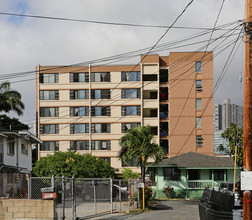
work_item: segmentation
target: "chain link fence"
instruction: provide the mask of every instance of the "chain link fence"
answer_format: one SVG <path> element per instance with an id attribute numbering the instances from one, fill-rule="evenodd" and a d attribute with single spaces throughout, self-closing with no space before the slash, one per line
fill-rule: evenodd
<path id="1" fill-rule="evenodd" d="M 24 199 L 28 198 L 28 190 L 29 178 L 29 174 L 19 173 L 0 173 L 0 197 L 5 198 L 20 199 Z"/>
<path id="2" fill-rule="evenodd" d="M 20 199 L 43 199 L 42 191 L 50 193 L 56 193 L 55 204 L 55 214 L 57 219 L 70 219 L 83 218 L 115 212 L 124 212 L 127 210 L 139 208 L 139 195 L 137 186 L 139 181 L 135 180 L 113 180 L 109 178 L 100 178 L 96 179 L 82 178 L 47 177 L 30 177 L 26 174 L 14 174 L 7 173 L 3 174 L 0 174 L 0 197 Z"/>

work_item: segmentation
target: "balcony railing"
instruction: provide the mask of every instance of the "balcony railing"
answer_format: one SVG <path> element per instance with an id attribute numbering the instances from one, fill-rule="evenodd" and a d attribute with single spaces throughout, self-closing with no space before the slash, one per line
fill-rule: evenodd
<path id="1" fill-rule="evenodd" d="M 160 118 L 168 118 L 168 111 L 164 111 L 166 112 L 160 112 Z"/>
<path id="2" fill-rule="evenodd" d="M 210 180 L 192 180 L 194 181 L 189 180 L 188 183 L 188 189 L 203 189 L 207 187 L 214 188 L 218 187 L 219 184 L 217 182 Z"/>
<path id="3" fill-rule="evenodd" d="M 161 129 L 160 132 L 160 136 L 162 137 L 170 135 L 169 134 L 169 130 L 167 129 Z"/>

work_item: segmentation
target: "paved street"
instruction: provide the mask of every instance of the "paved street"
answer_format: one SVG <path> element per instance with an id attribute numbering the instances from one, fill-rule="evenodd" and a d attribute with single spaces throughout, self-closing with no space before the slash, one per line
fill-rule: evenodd
<path id="1" fill-rule="evenodd" d="M 191 201 L 163 201 L 152 205 L 153 209 L 147 212 L 134 214 L 130 214 L 118 213 L 101 216 L 93 218 L 89 218 L 89 219 L 102 220 L 127 220 L 154 220 L 152 219 L 159 220 L 167 219 L 172 220 L 199 220 L 198 203 L 199 202 Z"/>

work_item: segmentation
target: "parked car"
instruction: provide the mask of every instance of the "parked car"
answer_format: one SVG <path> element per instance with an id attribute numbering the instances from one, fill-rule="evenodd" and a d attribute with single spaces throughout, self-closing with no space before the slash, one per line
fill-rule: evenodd
<path id="1" fill-rule="evenodd" d="M 119 194 L 120 196 L 120 191 L 121 193 L 121 200 L 124 201 L 128 199 L 128 195 L 129 195 L 127 188 L 128 187 L 121 187 L 115 184 L 113 184 L 112 196 L 114 200 L 119 201 L 120 197 Z"/>
<path id="2" fill-rule="evenodd" d="M 233 182 L 222 182 L 224 183 L 220 183 L 219 190 L 219 191 L 227 193 L 231 195 L 233 195 Z M 241 201 L 240 201 L 238 192 L 237 183 L 236 183 L 235 187 L 234 202 L 234 206 L 239 207 L 237 206 L 241 206 Z"/>

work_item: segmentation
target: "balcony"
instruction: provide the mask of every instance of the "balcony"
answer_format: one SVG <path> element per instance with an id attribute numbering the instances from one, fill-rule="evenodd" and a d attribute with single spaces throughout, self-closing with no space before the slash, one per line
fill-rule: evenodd
<path id="1" fill-rule="evenodd" d="M 154 135 L 158 135 L 158 127 L 153 127 L 152 125 L 151 129 L 151 133 Z"/>
<path id="2" fill-rule="evenodd" d="M 168 122 L 161 122 L 160 125 L 160 137 L 170 136 L 169 135 L 169 133 Z"/>
<path id="3" fill-rule="evenodd" d="M 159 75 L 155 74 L 146 74 L 142 76 L 142 80 L 145 81 L 157 81 L 157 76 Z"/>
<path id="4" fill-rule="evenodd" d="M 168 106 L 168 104 L 160 104 L 160 119 L 164 119 L 169 117 Z"/>
<path id="5" fill-rule="evenodd" d="M 168 87 L 163 87 L 165 88 L 160 88 L 160 101 L 164 101 L 169 99 L 168 91 Z"/>
<path id="6" fill-rule="evenodd" d="M 161 83 L 167 83 L 169 81 L 168 74 L 168 69 L 160 69 L 160 80 L 159 78 L 160 82 Z"/>
<path id="7" fill-rule="evenodd" d="M 143 110 L 143 117 L 157 117 L 158 114 L 157 109 L 153 109 L 145 108 Z"/>
<path id="8" fill-rule="evenodd" d="M 163 149 L 165 154 L 169 154 L 169 144 L 168 140 L 160 140 L 160 145 Z"/>
<path id="9" fill-rule="evenodd" d="M 155 90 L 144 90 L 143 93 L 143 99 L 157 99 L 157 91 Z"/>
<path id="10" fill-rule="evenodd" d="M 160 112 L 160 119 L 163 119 L 168 118 L 168 111 L 164 111 L 166 112 Z"/>

